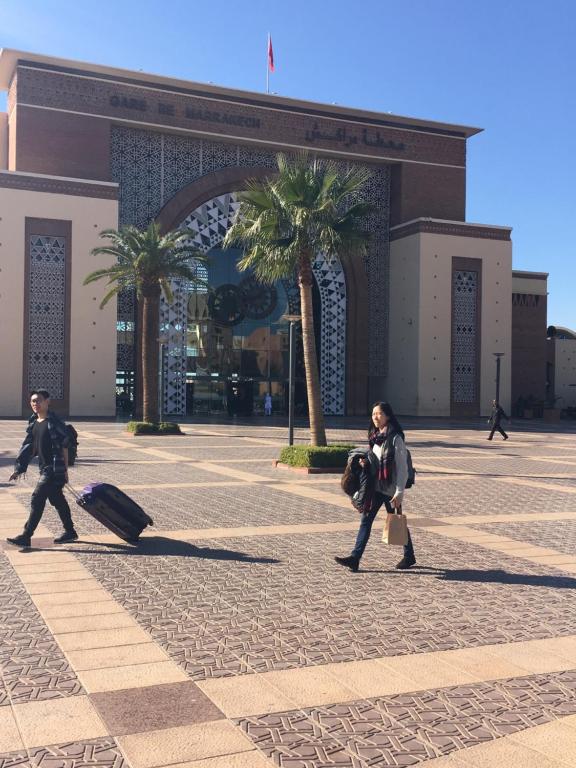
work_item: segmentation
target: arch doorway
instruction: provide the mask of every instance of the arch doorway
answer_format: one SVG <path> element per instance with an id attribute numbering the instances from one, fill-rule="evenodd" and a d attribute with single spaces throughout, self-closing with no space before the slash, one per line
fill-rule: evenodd
<path id="1" fill-rule="evenodd" d="M 286 403 L 288 372 L 288 349 L 287 326 L 281 319 L 285 313 L 299 314 L 299 293 L 294 280 L 284 280 L 272 286 L 261 285 L 250 272 L 239 272 L 237 265 L 242 253 L 235 249 L 222 250 L 221 244 L 238 208 L 236 193 L 226 193 L 212 198 L 192 211 L 180 224 L 193 232 L 191 243 L 210 258 L 208 265 L 199 267 L 208 283 L 208 290 L 200 289 L 181 282 L 174 282 L 174 302 L 170 304 L 161 300 L 160 335 L 162 341 L 163 413 L 172 416 L 225 414 L 247 416 L 264 412 L 264 399 L 267 392 L 272 393 L 273 413 L 284 413 Z M 346 353 L 346 282 L 341 262 L 318 255 L 313 266 L 315 281 L 315 315 L 323 407 L 326 415 L 343 415 L 345 411 Z M 297 381 L 296 402 L 305 413 L 306 401 L 302 362 L 297 360 Z"/>

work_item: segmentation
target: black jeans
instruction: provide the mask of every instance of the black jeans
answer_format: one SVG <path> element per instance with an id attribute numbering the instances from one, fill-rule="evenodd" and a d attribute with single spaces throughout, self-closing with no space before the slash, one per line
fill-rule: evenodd
<path id="1" fill-rule="evenodd" d="M 493 424 L 488 440 L 492 440 L 495 432 L 498 431 L 502 436 L 502 437 L 506 439 L 508 437 L 506 433 L 502 427 L 500 423 Z"/>
<path id="2" fill-rule="evenodd" d="M 351 556 L 360 560 L 363 554 L 369 539 L 374 520 L 381 506 L 385 505 L 387 512 L 393 512 L 394 510 L 390 502 L 391 497 L 385 495 L 377 492 L 373 499 L 370 511 L 361 515 L 361 521 L 355 546 L 351 554 Z M 411 559 L 414 557 L 414 549 L 410 533 L 408 530 L 408 543 L 403 547 L 404 557 Z"/>
<path id="3" fill-rule="evenodd" d="M 31 501 L 31 511 L 28 520 L 25 525 L 24 530 L 25 534 L 30 537 L 33 535 L 43 515 L 47 499 L 53 507 L 54 506 L 61 520 L 66 532 L 70 532 L 74 531 L 74 526 L 71 515 L 70 508 L 66 499 L 63 494 L 63 484 L 54 482 L 52 474 L 49 470 L 40 473 L 40 478 L 32 494 Z"/>

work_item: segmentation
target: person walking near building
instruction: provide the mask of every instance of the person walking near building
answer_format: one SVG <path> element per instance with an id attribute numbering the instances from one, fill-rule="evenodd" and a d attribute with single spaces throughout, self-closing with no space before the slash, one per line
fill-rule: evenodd
<path id="1" fill-rule="evenodd" d="M 267 392 L 265 396 L 264 407 L 264 411 L 266 416 L 271 416 L 272 414 L 272 398 L 270 392 Z"/>
<path id="2" fill-rule="evenodd" d="M 45 390 L 36 390 L 31 393 L 30 403 L 33 413 L 29 420 L 25 438 L 18 454 L 10 481 L 15 481 L 25 474 L 31 459 L 37 455 L 40 474 L 39 480 L 32 494 L 30 515 L 24 527 L 23 533 L 7 540 L 10 544 L 23 547 L 30 547 L 32 537 L 44 513 L 46 501 L 50 501 L 60 516 L 65 532 L 54 540 L 56 544 L 73 542 L 79 538 L 74 527 L 69 506 L 63 494 L 63 487 L 68 481 L 68 437 L 64 423 L 50 408 L 50 394 Z"/>
<path id="3" fill-rule="evenodd" d="M 373 406 L 370 426 L 368 430 L 368 439 L 370 447 L 376 458 L 379 465 L 376 488 L 368 509 L 361 512 L 361 521 L 355 545 L 350 555 L 346 557 L 334 557 L 338 564 L 349 568 L 354 572 L 358 572 L 360 561 L 370 537 L 373 522 L 383 504 L 387 512 L 392 513 L 401 509 L 405 488 L 408 478 L 408 463 L 403 431 L 389 403 L 378 402 Z M 404 547 L 403 558 L 395 565 L 396 569 L 403 570 L 412 567 L 416 561 L 411 535 L 408 530 L 408 541 Z"/>
<path id="4" fill-rule="evenodd" d="M 508 440 L 508 436 L 501 425 L 502 418 L 509 420 L 509 418 L 503 409 L 496 400 L 493 400 L 493 406 L 492 413 L 488 422 L 491 426 L 491 431 L 489 436 L 487 439 L 491 441 L 496 430 L 503 436 L 504 440 Z"/>

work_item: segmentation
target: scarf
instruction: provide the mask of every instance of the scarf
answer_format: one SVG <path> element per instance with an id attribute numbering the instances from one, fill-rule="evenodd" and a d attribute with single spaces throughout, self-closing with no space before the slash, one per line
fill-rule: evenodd
<path id="1" fill-rule="evenodd" d="M 369 441 L 371 450 L 375 445 L 384 446 L 379 460 L 378 481 L 384 485 L 391 485 L 395 467 L 395 451 L 393 443 L 395 436 L 402 433 L 388 429 L 383 432 L 375 430 L 370 434 Z"/>

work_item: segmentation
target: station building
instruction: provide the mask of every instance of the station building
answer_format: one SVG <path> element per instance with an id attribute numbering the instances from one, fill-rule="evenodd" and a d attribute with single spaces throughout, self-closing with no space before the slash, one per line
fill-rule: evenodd
<path id="1" fill-rule="evenodd" d="M 50 389 L 62 414 L 77 416 L 110 416 L 138 394 L 138 306 L 129 292 L 100 311 L 103 284 L 81 285 L 86 274 L 104 264 L 90 255 L 103 229 L 130 224 L 143 228 L 156 219 L 166 231 L 184 225 L 193 230 L 192 242 L 210 257 L 207 269 L 209 291 L 203 293 L 177 285 L 173 304 L 162 304 L 159 327 L 164 415 L 177 416 L 224 413 L 232 401 L 246 414 L 260 411 L 265 392 L 271 391 L 276 412 L 283 410 L 288 372 L 285 314 L 299 313 L 298 291 L 292 279 L 267 288 L 236 268 L 240 253 L 222 249 L 222 241 L 238 207 L 237 195 L 250 180 L 274 174 L 276 153 L 307 150 L 311 155 L 336 159 L 343 167 L 367 166 L 373 171 L 364 196 L 375 208 L 367 223 L 371 236 L 368 255 L 329 261 L 318 253 L 314 264 L 316 317 L 323 405 L 328 415 L 365 415 L 372 400 L 388 399 L 399 413 L 421 416 L 473 417 L 486 414 L 494 395 L 495 353 L 503 353 L 500 389 L 503 406 L 509 408 L 512 382 L 512 252 L 510 227 L 466 222 L 466 145 L 476 128 L 243 91 L 12 50 L 0 53 L 0 87 L 8 92 L 7 114 L 0 114 L 0 316 L 3 356 L 0 368 L 0 416 L 27 414 L 28 391 L 36 385 Z"/>

